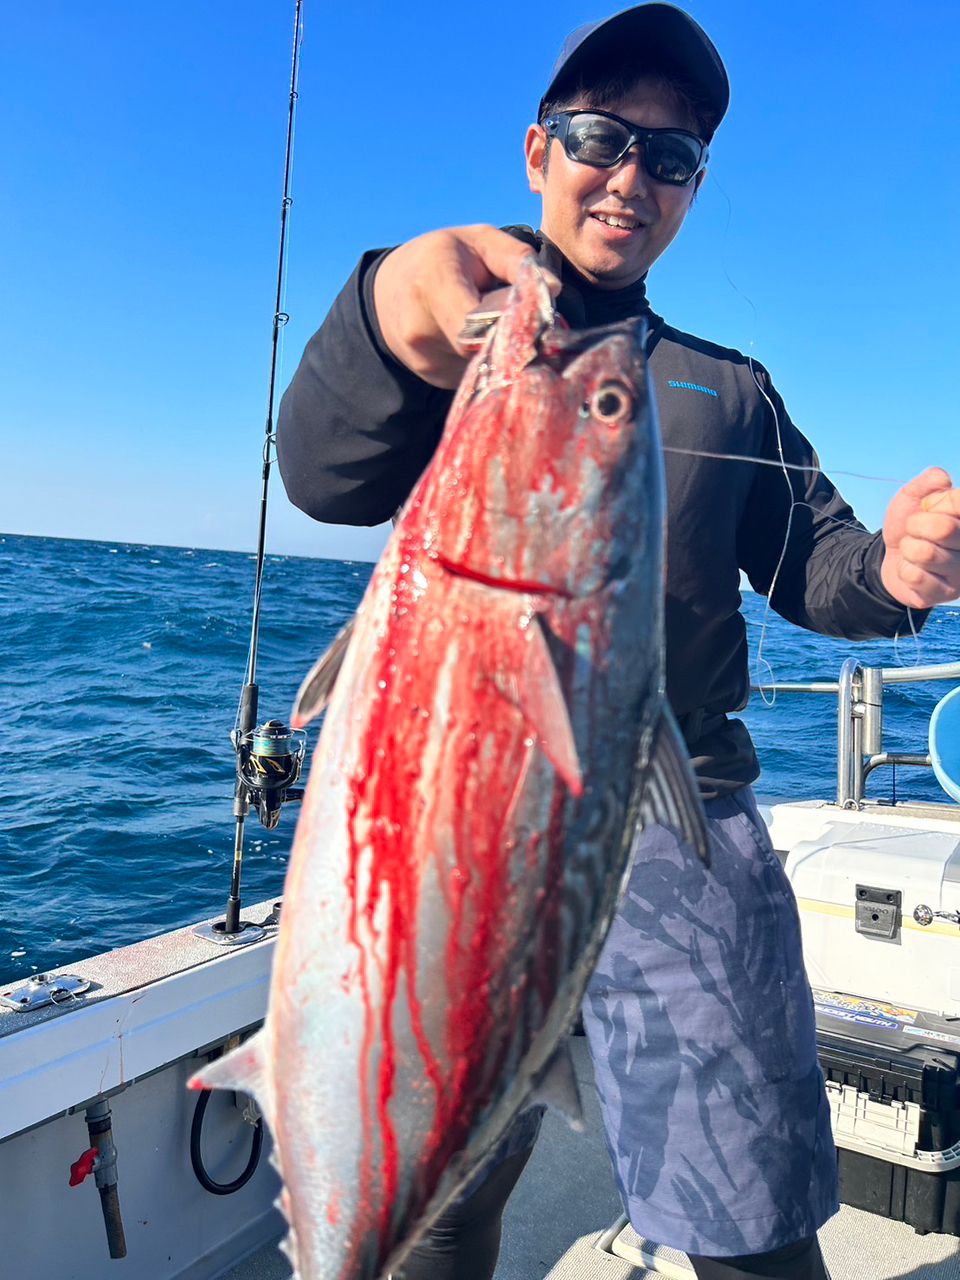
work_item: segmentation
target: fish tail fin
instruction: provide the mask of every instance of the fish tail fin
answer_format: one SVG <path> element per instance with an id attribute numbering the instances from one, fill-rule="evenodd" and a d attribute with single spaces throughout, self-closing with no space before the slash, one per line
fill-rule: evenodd
<path id="1" fill-rule="evenodd" d="M 232 1089 L 254 1096 L 269 1125 L 272 1121 L 272 1108 L 269 1104 L 271 1096 L 267 1083 L 265 1035 L 262 1030 L 234 1050 L 208 1063 L 189 1079 L 188 1086 L 191 1090 Z"/>
<path id="2" fill-rule="evenodd" d="M 672 827 L 693 847 L 705 864 L 709 864 L 709 839 L 705 816 L 697 782 L 691 767 L 687 747 L 671 710 L 665 706 L 655 731 L 651 754 L 649 774 L 641 807 L 642 815 L 648 820 Z"/>

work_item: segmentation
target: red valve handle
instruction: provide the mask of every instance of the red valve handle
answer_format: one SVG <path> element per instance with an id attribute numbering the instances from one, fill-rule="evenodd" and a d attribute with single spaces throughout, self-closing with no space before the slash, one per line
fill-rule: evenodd
<path id="1" fill-rule="evenodd" d="M 93 1147 L 85 1151 L 70 1167 L 69 1185 L 73 1187 L 81 1184 L 94 1170 L 99 1155 L 97 1148 Z"/>

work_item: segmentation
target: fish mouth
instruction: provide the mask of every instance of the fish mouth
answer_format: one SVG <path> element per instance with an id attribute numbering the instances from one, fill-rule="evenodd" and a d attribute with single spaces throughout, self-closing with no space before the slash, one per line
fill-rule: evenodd
<path id="1" fill-rule="evenodd" d="M 524 594 L 555 596 L 570 599 L 574 598 L 573 593 L 558 585 L 534 579 L 515 579 L 501 578 L 448 559 L 441 554 L 438 559 L 443 569 L 453 575 L 493 588 Z"/>

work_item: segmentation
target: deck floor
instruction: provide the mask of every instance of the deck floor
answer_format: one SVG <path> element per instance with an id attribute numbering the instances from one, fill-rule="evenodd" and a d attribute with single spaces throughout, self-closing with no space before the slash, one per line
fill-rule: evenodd
<path id="1" fill-rule="evenodd" d="M 573 1040 L 574 1057 L 584 1103 L 587 1132 L 575 1134 L 562 1118 L 548 1114 L 537 1148 L 506 1208 L 502 1249 L 494 1280 L 654 1280 L 654 1273 L 600 1248 L 622 1213 L 601 1132 L 592 1075 L 584 1040 Z M 821 1241 L 833 1280 L 960 1280 L 960 1239 L 938 1235 L 918 1236 L 911 1228 L 846 1207 L 821 1231 Z M 266 1248 L 223 1275 L 222 1280 L 288 1280 L 292 1271 L 275 1246 Z M 665 1250 L 657 1273 L 679 1280 L 692 1274 L 682 1256 Z M 637 1241 L 628 1227 L 614 1249 Z"/>

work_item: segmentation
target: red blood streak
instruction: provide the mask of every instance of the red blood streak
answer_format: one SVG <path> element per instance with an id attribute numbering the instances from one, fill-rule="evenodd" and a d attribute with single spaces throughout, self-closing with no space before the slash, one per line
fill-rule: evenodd
<path id="1" fill-rule="evenodd" d="M 515 426 L 517 450 L 543 450 L 543 414 L 550 387 L 528 399 L 528 406 L 503 427 L 494 391 L 481 404 L 497 422 L 484 435 L 463 423 L 445 435 L 428 476 L 402 518 L 390 563 L 401 566 L 394 582 L 374 581 L 378 591 L 392 591 L 386 630 L 367 659 L 359 692 L 366 710 L 348 804 L 350 917 L 348 925 L 365 1012 L 358 1064 L 362 1138 L 359 1202 L 378 1213 L 381 1257 L 389 1252 L 394 1215 L 409 1222 L 432 1192 L 451 1155 L 463 1148 L 477 1115 L 494 1096 L 505 1059 L 516 1041 L 528 1038 L 555 997 L 559 978 L 570 968 L 563 935 L 565 830 L 577 807 L 566 788 L 544 764 L 536 730 L 499 690 L 492 674 L 521 672 L 520 593 L 541 593 L 548 627 L 558 642 L 560 685 L 573 702 L 576 654 L 599 667 L 609 641 L 604 605 L 576 595 L 579 569 L 561 544 L 545 566 L 528 561 L 522 514 L 530 498 L 522 477 L 536 474 L 527 463 L 495 473 L 482 462 L 497 431 Z M 393 1113 L 398 1076 L 415 1077 L 419 1065 L 401 1060 L 395 1025 L 406 1014 L 433 1106 L 411 1193 L 420 1203 L 399 1206 L 399 1142 Z M 515 938 L 508 889 L 524 863 L 536 892 L 527 968 L 515 973 L 510 989 L 492 996 Z M 582 421 L 540 467 L 544 493 L 560 494 L 558 511 L 579 510 L 574 456 L 584 453 Z M 435 874 L 447 913 L 441 954 L 429 955 L 416 927 L 427 870 Z M 537 758 L 547 829 L 520 833 L 511 820 L 532 759 Z M 437 976 L 417 972 L 420 961 L 442 967 L 447 1000 L 441 1035 L 432 1043 L 420 994 Z M 517 634 L 504 636 L 504 615 L 486 604 L 504 585 L 516 589 Z M 579 707 L 578 741 L 590 742 L 601 712 L 592 682 Z M 483 486 L 505 482 L 517 511 L 516 537 Z M 613 544 L 613 531 L 593 512 L 590 539 Z M 439 804 L 449 842 L 433 839 Z M 442 709 L 437 697 L 441 667 L 450 684 Z M 419 772 L 428 749 L 434 753 L 431 778 Z M 470 502 L 471 520 L 460 519 L 463 503 Z"/>
<path id="2" fill-rule="evenodd" d="M 399 578 L 387 634 L 382 638 L 365 674 L 366 687 L 374 692 L 351 789 L 349 878 L 352 906 L 348 935 L 359 953 L 358 975 L 364 1004 L 364 1031 L 359 1058 L 363 1144 L 359 1192 L 364 1203 L 379 1206 L 381 1246 L 387 1248 L 399 1181 L 399 1146 L 391 1110 L 398 1068 L 395 1022 L 402 975 L 407 1014 L 434 1098 L 432 1121 L 421 1156 L 421 1191 L 428 1196 L 452 1153 L 462 1148 L 474 1117 L 487 1101 L 512 1037 L 495 1034 L 489 984 L 499 969 L 501 950 L 514 939 L 504 937 L 504 887 L 514 850 L 509 826 L 510 802 L 530 749 L 531 730 L 482 670 L 484 653 L 491 662 L 505 647 L 498 620 L 477 616 L 449 618 L 450 593 L 437 590 L 443 569 L 425 557 L 413 531 L 401 544 L 401 561 L 430 575 L 432 591 L 423 592 L 414 608 L 410 573 Z M 452 787 L 452 865 L 442 865 L 443 850 L 413 847 L 425 800 L 416 774 L 434 725 L 419 709 L 433 707 L 443 646 L 422 644 L 425 631 L 438 625 L 460 644 L 450 697 L 451 712 L 444 727 L 444 756 L 440 766 L 453 775 L 432 781 Z M 432 857 L 449 913 L 444 961 L 448 997 L 443 1045 L 432 1045 L 426 1035 L 419 991 L 416 923 L 424 874 Z M 562 816 L 566 791 L 557 783 L 549 840 L 548 889 L 556 888 L 562 876 Z M 551 978 L 556 975 L 556 920 L 548 927 L 548 952 L 537 964 L 537 984 L 544 1007 L 549 1003 Z M 517 1015 L 523 1007 L 518 993 L 510 994 Z M 373 991 L 374 972 L 379 983 L 379 999 Z"/>

